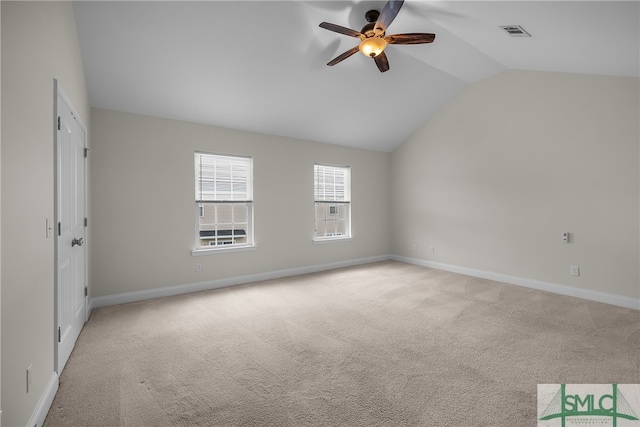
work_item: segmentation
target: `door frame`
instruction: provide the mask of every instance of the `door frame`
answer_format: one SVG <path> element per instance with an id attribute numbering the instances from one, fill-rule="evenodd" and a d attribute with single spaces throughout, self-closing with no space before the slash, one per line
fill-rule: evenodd
<path id="1" fill-rule="evenodd" d="M 58 184 L 58 143 L 58 101 L 60 97 L 68 106 L 77 122 L 84 132 L 84 143 L 85 155 L 82 164 L 84 171 L 84 210 L 85 218 L 88 218 L 88 194 L 87 157 L 86 153 L 88 152 L 87 143 L 88 137 L 86 125 L 69 99 L 61 87 L 57 79 L 54 79 L 53 125 L 54 157 L 53 178 L 54 210 L 53 221 L 48 231 L 53 227 L 54 245 L 54 287 L 53 334 L 54 356 L 54 370 L 59 376 L 58 361 L 58 325 L 58 309 L 59 294 L 58 281 L 58 238 L 57 225 L 59 221 L 58 214 Z M 83 245 L 84 261 L 85 265 L 84 274 L 84 284 L 88 289 L 88 244 Z M 88 297 L 88 292 L 85 292 L 85 309 L 84 324 L 88 319 L 89 314 Z M 85 226 L 85 240 L 88 241 L 88 227 Z"/>

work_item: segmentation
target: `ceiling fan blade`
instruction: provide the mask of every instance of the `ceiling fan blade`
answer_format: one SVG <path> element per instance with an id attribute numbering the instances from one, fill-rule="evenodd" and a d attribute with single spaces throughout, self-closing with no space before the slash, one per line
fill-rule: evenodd
<path id="1" fill-rule="evenodd" d="M 390 44 L 419 44 L 430 43 L 435 40 L 435 34 L 427 33 L 406 33 L 404 34 L 397 34 L 391 35 L 384 37 L 385 41 Z"/>
<path id="2" fill-rule="evenodd" d="M 326 22 L 322 22 L 322 23 L 318 25 L 322 28 L 342 34 L 363 39 L 365 36 L 358 31 L 354 30 L 334 24 Z"/>
<path id="3" fill-rule="evenodd" d="M 384 72 L 389 70 L 389 64 L 388 59 L 385 53 L 385 51 L 374 57 L 374 60 L 380 71 L 380 72 Z"/>
<path id="4" fill-rule="evenodd" d="M 377 30 L 381 30 L 382 33 L 386 32 L 387 27 L 390 25 L 397 15 L 405 0 L 389 0 L 381 12 L 375 24 L 374 29 Z"/>
<path id="5" fill-rule="evenodd" d="M 329 66 L 333 66 L 354 54 L 359 51 L 359 46 L 356 46 L 333 59 L 329 62 L 326 64 Z"/>

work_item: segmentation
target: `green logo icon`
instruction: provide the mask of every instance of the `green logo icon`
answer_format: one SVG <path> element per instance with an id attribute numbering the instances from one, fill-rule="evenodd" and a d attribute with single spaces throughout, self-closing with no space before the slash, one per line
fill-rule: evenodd
<path id="1" fill-rule="evenodd" d="M 594 421 L 588 424 L 594 425 L 595 419 L 599 417 L 603 425 L 610 425 L 618 427 L 618 420 L 640 421 L 638 416 L 627 399 L 619 389 L 617 384 L 611 384 L 609 389 L 603 392 L 602 385 L 578 385 L 569 393 L 566 384 L 560 384 L 559 388 L 547 406 L 539 415 L 539 421 L 559 419 L 561 427 L 565 427 L 568 419 L 575 417 L 581 417 L 583 425 L 587 418 Z M 557 385 L 538 385 L 538 399 L 541 399 L 541 386 L 559 386 Z M 574 418 L 574 422 L 578 422 L 578 418 Z M 634 398 L 633 403 L 638 405 Z M 640 386 L 632 385 L 639 388 Z"/>

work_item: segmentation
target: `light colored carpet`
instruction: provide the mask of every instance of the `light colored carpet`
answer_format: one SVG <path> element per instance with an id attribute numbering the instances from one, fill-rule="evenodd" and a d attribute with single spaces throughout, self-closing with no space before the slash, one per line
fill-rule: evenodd
<path id="1" fill-rule="evenodd" d="M 640 383 L 640 311 L 627 309 L 397 262 L 391 261 L 95 310 L 82 332 L 60 380 L 60 387 L 44 427 L 71 426 L 471 426 L 536 426 L 538 383 Z"/>

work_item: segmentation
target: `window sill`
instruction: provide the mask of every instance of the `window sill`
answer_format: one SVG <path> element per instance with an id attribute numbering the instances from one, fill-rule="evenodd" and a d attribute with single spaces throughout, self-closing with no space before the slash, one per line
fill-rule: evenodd
<path id="1" fill-rule="evenodd" d="M 217 254 L 226 253 L 244 252 L 256 250 L 258 246 L 254 245 L 249 245 L 245 246 L 221 247 L 195 249 L 191 251 L 191 256 L 201 256 Z"/>
<path id="2" fill-rule="evenodd" d="M 346 236 L 344 237 L 336 237 L 320 238 L 316 238 L 312 240 L 313 245 L 314 244 L 324 244 L 328 243 L 345 242 L 349 242 L 353 241 L 353 237 Z"/>

